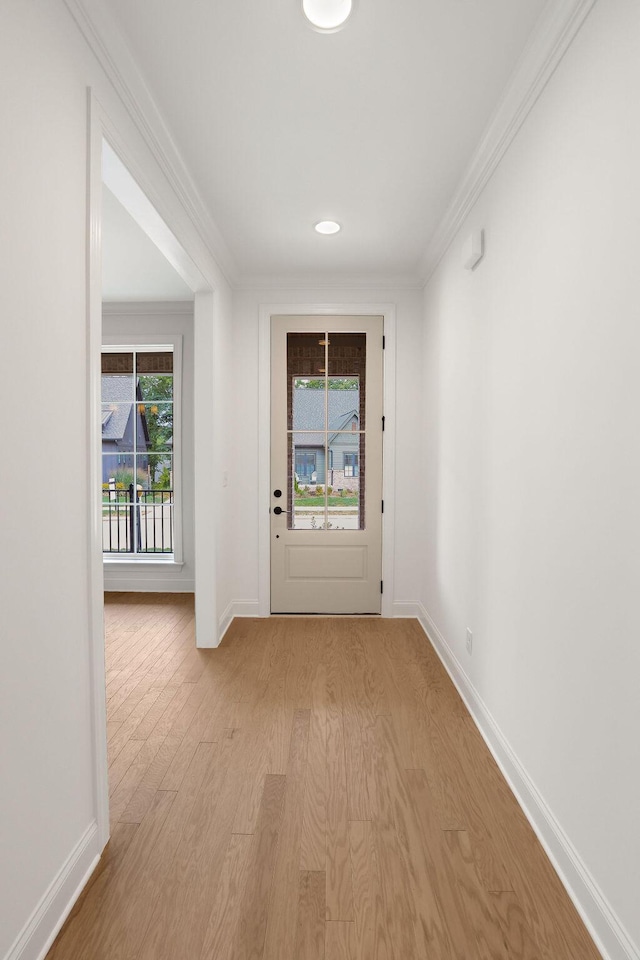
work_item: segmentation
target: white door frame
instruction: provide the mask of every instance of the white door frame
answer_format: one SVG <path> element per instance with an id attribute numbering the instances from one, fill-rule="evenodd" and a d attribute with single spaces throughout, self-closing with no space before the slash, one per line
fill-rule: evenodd
<path id="1" fill-rule="evenodd" d="M 385 418 L 385 428 L 383 442 L 383 488 L 384 509 L 382 531 L 382 575 L 384 584 L 381 611 L 383 617 L 391 617 L 393 613 L 395 541 L 395 487 L 396 327 L 396 307 L 390 303 L 335 303 L 325 304 L 317 303 L 261 304 L 259 311 L 259 348 L 258 471 L 259 616 L 270 617 L 270 514 L 271 494 L 270 481 L 271 455 L 270 446 L 271 315 L 302 315 L 322 317 L 383 315 L 385 340 L 383 386 L 383 411 Z"/>
<path id="2" fill-rule="evenodd" d="M 98 411 L 101 397 L 102 295 L 102 170 L 103 140 L 107 142 L 135 180 L 129 211 L 194 292 L 194 430 L 197 454 L 194 466 L 195 486 L 195 510 L 207 535 L 195 538 L 196 610 L 196 646 L 215 647 L 219 641 L 215 583 L 215 504 L 207 482 L 199 482 L 199 478 L 211 477 L 214 459 L 214 420 L 213 387 L 214 334 L 218 295 L 214 271 L 201 256 L 190 254 L 197 242 L 190 236 L 184 247 L 177 238 L 179 230 L 167 213 L 175 199 L 169 188 L 153 182 L 136 150 L 132 149 L 93 90 L 88 87 L 87 206 L 88 251 L 87 304 L 87 356 L 88 464 L 87 477 L 89 510 L 88 567 L 89 646 L 95 811 L 100 849 L 104 848 L 109 838 L 109 817 L 106 721 L 106 692 L 103 599 L 104 582 L 103 573 L 101 508 L 97 494 L 101 481 L 101 439 L 98 415 L 92 416 L 90 410 Z"/>

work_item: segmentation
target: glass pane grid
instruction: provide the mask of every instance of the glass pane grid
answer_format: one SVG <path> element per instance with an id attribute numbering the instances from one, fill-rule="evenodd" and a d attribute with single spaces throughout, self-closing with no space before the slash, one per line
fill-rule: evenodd
<path id="1" fill-rule="evenodd" d="M 366 334 L 287 334 L 287 363 L 288 503 L 288 529 L 364 529 L 364 477 L 360 468 L 365 440 L 364 424 L 366 343 Z"/>
<path id="2" fill-rule="evenodd" d="M 102 434 L 103 458 L 102 507 L 103 551 L 107 553 L 154 553 L 171 554 L 174 548 L 173 537 L 173 351 L 153 352 L 135 351 L 102 354 Z"/>

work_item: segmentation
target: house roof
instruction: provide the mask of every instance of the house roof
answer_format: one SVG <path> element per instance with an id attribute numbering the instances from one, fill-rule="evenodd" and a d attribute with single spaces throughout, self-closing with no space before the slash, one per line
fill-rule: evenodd
<path id="1" fill-rule="evenodd" d="M 103 403 L 102 428 L 102 440 L 114 441 L 123 439 L 131 413 L 132 389 L 132 375 L 112 375 L 102 375 L 102 399 Z"/>
<path id="2" fill-rule="evenodd" d="M 307 430 L 322 429 L 324 422 L 324 413 L 325 393 L 322 389 L 294 388 L 293 395 L 294 426 L 295 430 Z M 359 392 L 352 390 L 329 390 L 328 395 L 328 429 L 334 431 L 342 429 L 354 416 L 358 420 Z"/>
<path id="3" fill-rule="evenodd" d="M 305 446 L 324 447 L 324 433 L 318 430 L 324 422 L 325 393 L 322 389 L 306 388 L 294 388 L 293 395 L 294 425 L 296 429 L 294 440 L 296 447 Z M 359 392 L 354 390 L 329 390 L 328 395 L 328 416 L 329 444 L 333 441 L 336 432 L 347 429 L 354 418 L 358 423 L 359 417 Z M 319 432 L 307 433 L 297 432 L 302 430 L 311 431 L 316 430 Z"/>

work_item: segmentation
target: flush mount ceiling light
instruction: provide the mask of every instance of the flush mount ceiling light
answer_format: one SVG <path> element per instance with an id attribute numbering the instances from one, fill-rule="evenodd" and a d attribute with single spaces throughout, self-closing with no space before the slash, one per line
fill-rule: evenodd
<path id="1" fill-rule="evenodd" d="M 333 32 L 339 29 L 345 24 L 352 12 L 354 0 L 302 0 L 302 10 L 308 20 L 315 29 L 322 32 Z"/>
<path id="2" fill-rule="evenodd" d="M 318 221 L 314 226 L 314 228 L 319 234 L 326 235 L 330 235 L 338 233 L 341 229 L 341 225 L 335 221 L 330 220 Z"/>

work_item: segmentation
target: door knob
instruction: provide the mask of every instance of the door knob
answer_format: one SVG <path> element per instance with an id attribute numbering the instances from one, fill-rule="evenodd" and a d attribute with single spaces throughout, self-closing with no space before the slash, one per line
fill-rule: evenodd
<path id="1" fill-rule="evenodd" d="M 273 508 L 273 511 L 275 515 L 280 515 L 284 513 L 288 513 L 288 511 L 283 510 L 281 506 L 277 506 Z"/>

